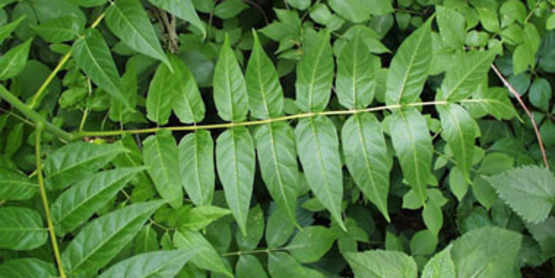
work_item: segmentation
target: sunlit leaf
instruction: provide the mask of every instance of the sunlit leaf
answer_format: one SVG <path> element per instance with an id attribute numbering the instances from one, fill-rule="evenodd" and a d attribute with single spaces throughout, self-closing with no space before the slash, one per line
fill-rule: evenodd
<path id="1" fill-rule="evenodd" d="M 179 155 L 181 164 L 180 169 L 183 180 L 183 185 L 189 197 L 197 205 L 207 205 L 211 204 L 214 191 L 215 183 L 214 157 L 213 150 L 213 142 L 209 131 L 199 130 L 182 138 L 179 144 Z"/>

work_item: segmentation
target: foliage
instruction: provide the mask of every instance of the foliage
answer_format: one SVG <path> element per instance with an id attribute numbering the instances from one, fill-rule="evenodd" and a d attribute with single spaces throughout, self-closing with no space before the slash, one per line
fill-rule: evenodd
<path id="1" fill-rule="evenodd" d="M 0 277 L 380 277 L 384 278 L 549 277 L 555 261 L 555 176 L 549 168 L 555 167 L 555 109 L 552 96 L 555 83 L 555 2 L 551 0 L 394 0 L 270 0 L 0 0 Z"/>

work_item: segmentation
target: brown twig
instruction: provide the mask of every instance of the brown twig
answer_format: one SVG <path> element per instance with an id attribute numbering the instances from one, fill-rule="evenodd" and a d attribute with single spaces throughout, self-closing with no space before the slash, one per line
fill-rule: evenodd
<path id="1" fill-rule="evenodd" d="M 507 87 L 509 91 L 513 94 L 530 119 L 539 144 L 540 150 L 542 154 L 543 161 L 547 169 L 549 169 L 549 165 L 544 145 L 541 136 L 534 118 L 532 114 L 520 96 L 520 95 L 494 64 L 492 64 L 492 68 L 496 74 L 503 83 L 505 87 Z"/>

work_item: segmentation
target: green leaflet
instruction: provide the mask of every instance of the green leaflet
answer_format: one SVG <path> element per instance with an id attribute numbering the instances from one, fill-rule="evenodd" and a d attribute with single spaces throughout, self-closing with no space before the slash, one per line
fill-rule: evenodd
<path id="1" fill-rule="evenodd" d="M 389 123 L 389 127 L 393 146 L 399 160 L 404 177 L 416 192 L 423 204 L 426 199 L 426 186 L 431 183 L 431 179 L 435 177 L 431 171 L 431 166 L 434 146 L 424 117 L 415 109 L 411 108 L 412 109 L 396 111 L 391 117 Z"/>
<path id="2" fill-rule="evenodd" d="M 48 278 L 55 277 L 57 274 L 55 269 L 53 265 L 45 262 L 41 260 L 33 258 L 25 258 L 21 259 L 16 259 L 10 260 L 3 262 L 0 266 L 0 277 L 5 278 L 27 278 L 31 277 L 36 278 Z"/>
<path id="3" fill-rule="evenodd" d="M 155 251 L 159 250 L 159 244 L 157 238 L 157 234 L 156 230 L 152 228 L 152 224 L 148 224 L 142 228 L 135 238 L 133 242 L 134 244 L 134 248 L 136 253 L 143 253 Z"/>
<path id="4" fill-rule="evenodd" d="M 349 41 L 342 51 L 337 59 L 337 74 L 335 86 L 337 96 L 341 105 L 349 109 L 359 109 L 367 107 L 372 101 L 374 96 L 373 86 L 375 86 L 374 82 L 375 66 L 376 62 L 380 63 L 378 58 L 370 53 L 362 35 L 360 33 L 361 29 L 357 29 L 356 33 L 353 38 Z"/>
<path id="5" fill-rule="evenodd" d="M 322 276 L 317 276 L 313 275 L 310 271 L 311 269 L 303 267 L 298 260 L 291 255 L 286 252 L 271 252 L 268 257 L 268 269 L 269 273 L 272 278 L 288 278 L 292 277 L 309 278 L 319 278 Z"/>
<path id="6" fill-rule="evenodd" d="M 264 214 L 259 204 L 250 210 L 248 215 L 247 224 L 247 231 L 246 235 L 239 233 L 236 234 L 236 238 L 237 244 L 241 251 L 253 250 L 258 246 L 263 236 L 264 232 Z"/>
<path id="7" fill-rule="evenodd" d="M 144 223 L 164 202 L 159 201 L 151 201 L 153 202 L 138 203 L 112 212 L 94 220 L 80 231 L 62 253 L 62 261 L 67 273 L 71 277 L 88 277 L 107 264 L 131 241 L 140 230 Z"/>
<path id="8" fill-rule="evenodd" d="M 295 228 L 294 226 L 294 222 L 290 220 L 289 216 L 288 216 L 283 208 L 277 206 L 269 217 L 265 233 L 265 239 L 267 243 L 270 248 L 280 247 L 288 241 L 293 233 Z"/>
<path id="9" fill-rule="evenodd" d="M 4 53 L 0 58 L 0 80 L 3 81 L 16 76 L 22 71 L 26 64 L 28 59 L 28 55 L 31 47 L 32 39 L 29 39 L 15 47 L 11 48 L 8 52 Z"/>
<path id="10" fill-rule="evenodd" d="M 181 188 L 182 180 L 180 172 L 179 150 L 171 132 L 167 131 L 161 131 L 154 135 L 150 136 L 143 141 L 143 157 L 147 170 L 155 185 L 156 189 L 162 198 L 168 202 L 172 207 L 176 208 L 181 206 L 183 201 L 183 192 Z"/>
<path id="11" fill-rule="evenodd" d="M 216 142 L 216 159 L 218 175 L 223 186 L 226 200 L 229 207 L 242 233 L 246 235 L 247 229 L 247 218 L 252 194 L 255 170 L 255 153 L 252 139 L 248 129 L 242 126 L 238 126 L 227 130 L 220 135 Z"/>
<path id="12" fill-rule="evenodd" d="M 522 236 L 518 233 L 498 228 L 490 227 L 492 228 L 482 228 L 473 230 L 465 234 L 454 242 L 451 253 L 457 274 L 456 278 L 465 278 L 469 277 L 484 278 L 492 278 L 513 277 L 514 268 L 521 244 Z"/>
<path id="13" fill-rule="evenodd" d="M 428 69 L 431 62 L 432 54 L 431 21 L 430 19 L 421 26 L 407 38 L 403 41 L 392 61 L 389 69 L 387 79 L 386 104 L 391 105 L 403 103 L 409 103 L 417 101 L 422 90 L 428 75 Z"/>
<path id="14" fill-rule="evenodd" d="M 334 72 L 334 63 L 330 41 L 330 32 L 322 32 L 317 34 L 313 34 L 307 38 L 307 43 L 304 47 L 304 55 L 301 61 L 298 63 L 296 72 L 297 78 L 295 83 L 296 99 L 296 103 L 301 110 L 307 112 L 314 112 L 323 111 L 326 107 L 330 98 Z"/>
<path id="15" fill-rule="evenodd" d="M 157 69 L 150 83 L 146 103 L 147 118 L 152 121 L 160 125 L 165 125 L 168 123 L 171 112 L 172 103 L 176 93 L 169 85 L 174 78 L 169 69 L 165 64 L 160 64 Z"/>
<path id="16" fill-rule="evenodd" d="M 206 29 L 203 23 L 198 16 L 193 5 L 193 1 L 189 0 L 148 0 L 153 4 L 171 13 L 181 19 L 190 22 L 194 26 L 199 29 L 202 33 L 203 39 L 206 35 Z"/>
<path id="17" fill-rule="evenodd" d="M 25 18 L 25 16 L 20 16 L 20 17 L 13 21 L 0 27 L 0 44 L 2 44 L 4 40 L 8 38 L 11 34 L 19 25 Z"/>
<path id="18" fill-rule="evenodd" d="M 256 132 L 256 140 L 258 159 L 262 177 L 271 196 L 284 211 L 293 223 L 296 223 L 295 209 L 296 209 L 298 185 L 300 181 L 298 172 L 297 153 L 294 130 L 287 123 L 277 122 L 261 126 Z"/>
<path id="19" fill-rule="evenodd" d="M 451 254 L 452 244 L 442 251 L 434 255 L 428 262 L 424 267 L 421 278 L 455 278 L 456 276 L 454 263 L 452 259 Z"/>
<path id="20" fill-rule="evenodd" d="M 175 250 L 173 251 L 160 251 L 141 254 L 122 261 L 111 267 L 100 275 L 99 278 L 125 278 L 148 277 L 172 277 L 176 276 L 186 262 L 190 260 L 195 254 L 195 250 Z"/>
<path id="21" fill-rule="evenodd" d="M 341 204 L 343 196 L 343 183 L 342 166 L 339 154 L 339 143 L 335 127 L 331 121 L 325 116 L 318 116 L 300 120 L 295 130 L 296 134 L 297 148 L 299 156 L 308 184 L 313 192 L 320 201 L 330 212 L 332 216 L 344 230 L 345 228 L 341 215 Z"/>
<path id="22" fill-rule="evenodd" d="M 248 63 L 245 77 L 248 95 L 249 106 L 253 117 L 260 119 L 266 119 L 281 116 L 283 108 L 283 92 L 279 80 L 277 72 L 272 62 L 266 54 L 260 43 L 257 33 L 253 30 L 254 43 L 252 52 Z"/>
<path id="23" fill-rule="evenodd" d="M 329 229 L 322 226 L 311 226 L 305 228 L 295 235 L 293 239 L 286 247 L 292 255 L 302 263 L 309 263 L 317 261 L 330 250 L 336 238 L 336 234 Z"/>
<path id="24" fill-rule="evenodd" d="M 355 277 L 376 278 L 417 278 L 418 271 L 417 266 L 413 258 L 403 253 L 395 251 L 373 250 L 357 253 L 348 253 L 344 255 L 345 258 L 355 273 Z"/>
<path id="25" fill-rule="evenodd" d="M 463 53 L 456 55 L 453 62 L 457 64 L 457 66 L 451 67 L 447 72 L 441 86 L 442 95 L 442 99 L 454 101 L 463 99 L 469 97 L 484 78 L 486 78 L 491 65 L 496 55 L 495 51 L 492 50 L 488 51 L 474 51 Z"/>
<path id="26" fill-rule="evenodd" d="M 84 25 L 78 20 L 80 19 L 73 15 L 63 16 L 64 17 L 55 18 L 35 27 L 36 33 L 47 42 L 54 43 L 58 43 L 66 41 L 71 40 L 77 37 L 82 33 L 84 29 Z"/>
<path id="27" fill-rule="evenodd" d="M 179 156 L 181 164 L 180 169 L 183 180 L 183 185 L 189 197 L 195 205 L 199 206 L 211 204 L 215 186 L 214 156 L 213 151 L 213 142 L 210 132 L 205 130 L 198 130 L 183 137 L 179 144 Z"/>
<path id="28" fill-rule="evenodd" d="M 200 268 L 212 271 L 225 274 L 226 276 L 233 277 L 233 276 L 228 267 L 223 261 L 221 257 L 207 239 L 199 233 L 185 229 L 175 233 L 173 241 L 176 247 L 180 249 L 195 250 L 196 254 L 191 260 L 193 264 L 194 264 Z"/>
<path id="29" fill-rule="evenodd" d="M 56 233 L 61 236 L 76 229 L 90 218 L 96 212 L 106 205 L 137 173 L 143 170 L 142 168 L 119 168 L 113 170 L 101 172 L 91 176 L 87 177 L 60 195 L 56 201 L 52 204 L 51 209 L 52 219 L 56 229 Z"/>
<path id="30" fill-rule="evenodd" d="M 181 229 L 186 229 L 196 231 L 203 229 L 211 223 L 231 213 L 228 209 L 226 209 L 214 206 L 210 206 L 196 206 L 187 211 L 185 214 L 179 216 L 176 226 Z"/>
<path id="31" fill-rule="evenodd" d="M 236 265 L 235 272 L 236 277 L 248 277 L 267 278 L 268 276 L 265 271 L 264 268 L 258 259 L 254 255 L 250 255 L 246 254 L 247 255 L 241 255 Z"/>
<path id="32" fill-rule="evenodd" d="M 464 47 L 466 39 L 466 24 L 464 16 L 459 13 L 454 9 L 440 6 L 436 6 L 437 17 L 437 21 L 441 36 L 443 41 L 452 48 L 456 50 L 462 49 Z"/>
<path id="33" fill-rule="evenodd" d="M 124 104 L 128 108 L 132 108 L 122 91 L 122 86 L 120 77 L 110 51 L 103 37 L 99 31 L 95 29 L 90 29 L 85 32 L 85 36 L 75 41 L 72 47 L 72 56 L 75 60 L 78 66 L 90 77 L 93 82 L 109 94 Z"/>
<path id="34" fill-rule="evenodd" d="M 124 96 L 131 107 L 134 108 L 137 103 L 138 82 L 137 69 L 137 64 L 136 59 L 132 59 L 127 63 L 126 67 L 126 71 L 122 77 L 121 82 Z M 124 104 L 122 103 L 116 98 L 112 96 L 110 103 L 109 116 L 111 120 L 118 122 L 126 123 L 130 121 L 133 121 L 137 118 L 143 119 L 143 115 L 136 110 L 131 113 L 126 110 Z"/>
<path id="35" fill-rule="evenodd" d="M 387 206 L 387 199 L 389 191 L 389 175 L 391 168 L 388 161 L 389 157 L 385 140 L 382 130 L 381 125 L 373 114 L 366 113 L 352 115 L 343 125 L 341 134 L 344 156 L 346 165 L 356 184 L 363 193 L 380 211 L 389 223 L 390 222 Z"/>
<path id="36" fill-rule="evenodd" d="M 221 48 L 218 61 L 215 67 L 214 72 L 213 86 L 214 100 L 219 115 L 223 120 L 236 122 L 245 120 L 248 112 L 248 100 L 246 82 L 231 46 L 227 34 L 225 40 Z"/>
<path id="37" fill-rule="evenodd" d="M 551 171 L 543 167 L 537 166 L 525 166 L 521 168 L 515 168 L 493 176 L 486 178 L 502 199 L 526 221 L 535 224 L 545 221 L 549 215 L 555 203 L 555 177 Z"/>
<path id="38" fill-rule="evenodd" d="M 105 21 L 109 29 L 129 47 L 138 52 L 159 60 L 166 64 L 171 69 L 171 65 L 162 48 L 152 25 L 140 1 L 138 0 L 116 0 L 111 6 L 107 8 L 106 12 Z"/>
<path id="39" fill-rule="evenodd" d="M 68 2 L 73 3 L 80 6 L 85 7 L 94 7 L 99 6 L 104 4 L 109 1 L 107 0 L 65 0 Z"/>
<path id="40" fill-rule="evenodd" d="M 45 159 L 44 164 L 44 170 L 46 174 L 46 184 L 48 189 L 53 190 L 60 190 L 75 182 L 79 181 L 88 176 L 107 164 L 119 154 L 125 152 L 125 149 L 118 145 L 114 144 L 105 144 L 101 145 L 82 142 L 75 142 L 64 146 L 58 149 Z"/>
<path id="41" fill-rule="evenodd" d="M 488 88 L 482 88 L 481 90 L 477 90 L 473 95 L 473 102 L 465 102 L 465 106 L 474 117 L 490 114 L 499 120 L 504 119 L 510 119 L 517 115 L 515 109 L 508 96 L 506 88 L 500 87 L 492 87 Z"/>
<path id="42" fill-rule="evenodd" d="M 3 168 L 0 168 L 0 200 L 26 200 L 32 198 L 36 194 L 37 190 L 37 184 L 25 176 L 17 172 Z"/>
<path id="43" fill-rule="evenodd" d="M 15 250 L 29 250 L 34 249 L 46 243 L 48 237 L 46 228 L 44 228 L 40 214 L 36 211 L 25 207 L 10 207 L 2 206 L 0 209 L 0 248 Z"/>

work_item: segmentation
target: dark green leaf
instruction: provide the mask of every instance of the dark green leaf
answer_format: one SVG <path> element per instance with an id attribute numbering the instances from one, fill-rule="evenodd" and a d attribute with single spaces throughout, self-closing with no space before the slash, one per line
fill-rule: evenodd
<path id="1" fill-rule="evenodd" d="M 174 241 L 175 245 L 178 249 L 195 250 L 195 256 L 191 260 L 194 264 L 200 268 L 216 272 L 225 274 L 226 276 L 233 277 L 233 276 L 228 267 L 223 261 L 221 257 L 210 243 L 198 232 L 191 231 L 186 229 L 175 233 L 174 236 Z"/>
<path id="2" fill-rule="evenodd" d="M 214 206 L 197 206 L 187 211 L 187 213 L 181 216 L 178 220 L 177 226 L 180 228 L 189 230 L 196 231 L 203 229 L 211 223 L 231 213 L 229 210 Z"/>
<path id="3" fill-rule="evenodd" d="M 241 255 L 236 265 L 235 276 L 238 278 L 249 278 L 253 277 L 262 278 L 266 278 L 268 277 L 264 269 L 264 268 L 260 262 L 255 256 L 251 255 Z"/>
<path id="4" fill-rule="evenodd" d="M 300 231 L 285 248 L 296 258 L 303 263 L 309 263 L 317 261 L 330 250 L 336 238 L 335 233 L 328 229 L 322 226 L 310 226 L 312 227 L 307 227 Z"/>
<path id="5" fill-rule="evenodd" d="M 0 208 L 0 248 L 4 248 L 14 250 L 29 250 L 34 249 L 46 243 L 48 237 L 46 228 L 44 228 L 40 214 L 36 211 L 25 207 L 6 207 L 4 206 Z"/>
<path id="6" fill-rule="evenodd" d="M 11 34 L 19 25 L 25 18 L 25 16 L 22 16 L 11 22 L 2 26 L 0 26 L 0 44 L 2 44 L 4 40 L 8 38 Z"/>
<path id="7" fill-rule="evenodd" d="M 46 41 L 52 43 L 58 43 L 74 39 L 82 33 L 84 29 L 84 27 L 76 16 L 69 15 L 50 20 L 42 24 L 35 27 L 36 32 Z"/>
<path id="8" fill-rule="evenodd" d="M 236 239 L 239 247 L 241 251 L 253 250 L 257 247 L 264 233 L 264 217 L 263 212 L 260 206 L 256 206 L 250 210 L 247 221 L 247 231 L 246 236 L 240 233 L 237 233 Z"/>
<path id="9" fill-rule="evenodd" d="M 35 195 L 37 191 L 38 185 L 25 176 L 21 174 L 14 171 L 9 170 L 2 167 L 0 170 L 0 200 L 26 200 L 31 198 Z"/>
<path id="10" fill-rule="evenodd" d="M 132 257 L 117 264 L 111 267 L 100 275 L 99 278 L 123 278 L 146 277 L 172 277 L 176 276 L 186 262 L 190 260 L 195 254 L 195 250 L 177 250 L 173 251 L 160 251 L 143 254 Z"/>
<path id="11" fill-rule="evenodd" d="M 55 269 L 53 265 L 45 262 L 38 259 L 32 258 L 24 258 L 22 259 L 18 259 L 10 260 L 6 261 L 0 265 L 0 277 L 5 278 L 48 278 L 55 277 L 57 274 Z"/>
<path id="12" fill-rule="evenodd" d="M 4 81 L 10 78 L 17 76 L 23 69 L 27 62 L 28 56 L 30 49 L 32 39 L 29 39 L 23 43 L 22 43 L 17 46 L 12 48 L 0 57 L 0 80 Z"/>

